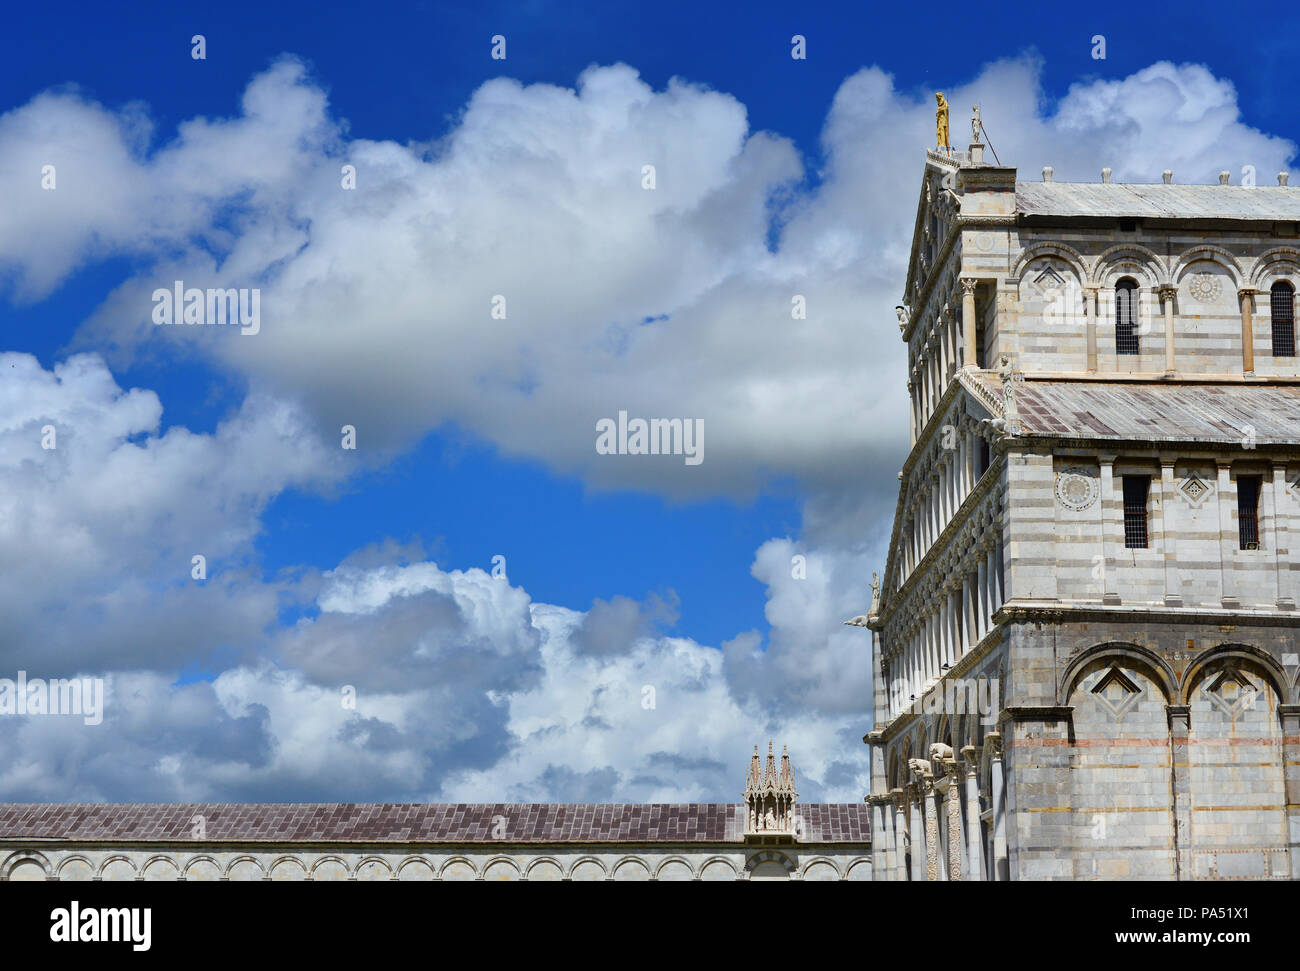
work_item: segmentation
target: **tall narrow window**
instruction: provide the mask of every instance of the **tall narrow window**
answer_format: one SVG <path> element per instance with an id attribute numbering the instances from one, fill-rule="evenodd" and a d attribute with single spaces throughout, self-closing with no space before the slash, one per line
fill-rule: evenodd
<path id="1" fill-rule="evenodd" d="M 1238 476 L 1237 479 L 1240 550 L 1259 550 L 1258 515 L 1258 508 L 1261 480 L 1261 476 Z"/>
<path id="2" fill-rule="evenodd" d="M 1124 278 L 1117 283 L 1115 289 L 1115 307 L 1116 353 L 1122 355 L 1137 355 L 1139 351 L 1137 324 L 1138 306 L 1138 292 L 1136 283 L 1132 279 Z"/>
<path id="3" fill-rule="evenodd" d="M 1148 548 L 1147 505 L 1150 477 L 1146 476 L 1123 476 L 1123 496 L 1125 543 L 1125 548 Z"/>
<path id="4" fill-rule="evenodd" d="M 991 465 L 991 450 L 989 442 L 985 439 L 981 438 L 979 442 L 978 451 L 977 478 L 985 473 Z"/>
<path id="5" fill-rule="evenodd" d="M 1294 290 L 1289 282 L 1280 281 L 1273 284 L 1270 293 L 1270 300 L 1272 331 L 1272 348 L 1274 357 L 1295 357 L 1294 310 Z"/>

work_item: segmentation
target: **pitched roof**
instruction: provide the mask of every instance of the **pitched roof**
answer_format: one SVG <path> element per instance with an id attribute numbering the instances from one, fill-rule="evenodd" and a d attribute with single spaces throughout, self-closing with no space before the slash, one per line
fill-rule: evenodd
<path id="1" fill-rule="evenodd" d="M 1028 379 L 1017 385 L 1016 398 L 1022 434 L 1064 438 L 1194 442 L 1241 445 L 1252 433 L 1254 444 L 1300 445 L 1300 385 L 1087 382 Z M 999 394 L 998 376 L 984 373 L 979 378 L 994 394 Z"/>
<path id="2" fill-rule="evenodd" d="M 1117 217 L 1140 217 L 1174 219 L 1300 221 L 1300 187 L 1280 186 L 1202 185 L 1044 182 L 1016 182 L 1016 209 L 1025 215 Z"/>
<path id="3" fill-rule="evenodd" d="M 142 842 L 465 843 L 624 843 L 719 843 L 743 841 L 743 806 L 727 804 L 0 804 L 0 840 L 51 839 L 86 841 Z M 862 843 L 869 842 L 869 807 L 861 804 L 808 804 L 795 807 L 805 824 L 801 842 Z M 204 835 L 200 840 L 193 835 L 196 815 L 203 817 Z"/>

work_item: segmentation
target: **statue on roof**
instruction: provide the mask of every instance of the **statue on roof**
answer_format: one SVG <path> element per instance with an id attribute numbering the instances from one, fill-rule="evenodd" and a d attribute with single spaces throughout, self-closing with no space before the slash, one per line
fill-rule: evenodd
<path id="1" fill-rule="evenodd" d="M 972 144 L 981 144 L 982 125 L 980 115 L 980 107 L 977 105 L 973 105 L 973 114 L 971 122 L 972 140 Z"/>
<path id="2" fill-rule="evenodd" d="M 937 101 L 936 118 L 936 135 L 938 148 L 942 149 L 948 146 L 950 141 L 949 134 L 949 105 L 941 91 L 935 95 Z"/>

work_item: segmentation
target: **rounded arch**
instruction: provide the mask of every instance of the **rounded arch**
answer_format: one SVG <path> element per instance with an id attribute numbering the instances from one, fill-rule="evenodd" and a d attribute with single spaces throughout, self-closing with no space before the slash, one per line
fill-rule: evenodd
<path id="1" fill-rule="evenodd" d="M 1202 244 L 1187 249 L 1176 259 L 1171 276 L 1171 282 L 1177 284 L 1182 276 L 1193 263 L 1200 261 L 1208 261 L 1218 264 L 1228 271 L 1237 289 L 1242 288 L 1245 275 L 1235 257 L 1227 250 L 1217 246 Z"/>
<path id="2" fill-rule="evenodd" d="M 684 856 L 670 856 L 659 862 L 653 871 L 653 878 L 657 880 L 666 867 L 673 864 L 679 864 L 686 867 L 691 872 L 692 878 L 698 878 L 698 872 Z"/>
<path id="3" fill-rule="evenodd" d="M 396 863 L 394 870 L 395 879 L 402 881 L 415 881 L 432 880 L 436 878 L 436 872 L 428 859 L 421 855 L 415 854 L 406 856 Z M 425 876 L 420 872 L 422 867 L 427 876 Z M 404 876 L 408 867 L 410 872 Z"/>
<path id="4" fill-rule="evenodd" d="M 1058 704 L 1065 705 L 1083 673 L 1092 663 L 1112 657 L 1124 658 L 1145 668 L 1161 688 L 1168 704 L 1179 697 L 1179 680 L 1168 663 L 1155 652 L 1147 648 L 1127 642 L 1107 642 L 1086 649 L 1067 665 L 1062 675 L 1059 687 Z"/>
<path id="5" fill-rule="evenodd" d="M 450 857 L 445 860 L 437 872 L 438 879 L 443 880 L 447 879 L 446 875 L 448 870 L 452 867 L 459 864 L 467 867 L 475 879 L 481 876 L 480 872 L 468 857 L 459 855 Z"/>
<path id="6" fill-rule="evenodd" d="M 1133 266 L 1124 264 L 1136 263 L 1148 277 L 1145 281 L 1138 279 L 1139 284 L 1150 287 L 1168 283 L 1166 268 L 1162 260 L 1152 250 L 1135 243 L 1124 243 L 1108 248 L 1094 259 L 1088 285 L 1101 287 L 1111 285 L 1120 278 L 1133 275 Z"/>
<path id="7" fill-rule="evenodd" d="M 953 725 L 949 714 L 945 712 L 934 722 L 934 729 L 924 747 L 924 754 L 918 757 L 929 759 L 930 745 L 938 743 L 953 747 Z"/>
<path id="8" fill-rule="evenodd" d="M 309 870 L 309 879 L 313 880 L 317 880 L 317 874 L 326 864 L 331 863 L 337 864 L 343 871 L 347 875 L 347 879 L 353 879 L 354 876 L 351 868 L 349 868 L 346 862 L 342 857 L 333 854 L 320 857 L 313 862 Z"/>
<path id="9" fill-rule="evenodd" d="M 517 861 L 505 855 L 498 854 L 483 862 L 482 875 L 485 879 L 502 879 L 498 875 L 507 869 L 512 872 L 513 876 L 506 875 L 503 880 L 519 880 L 523 878 L 523 874 Z M 495 866 L 497 869 L 491 878 L 488 876 Z"/>
<path id="10" fill-rule="evenodd" d="M 1294 697 L 1291 680 L 1274 657 L 1266 651 L 1250 645 L 1225 643 L 1205 650 L 1189 665 L 1184 674 L 1180 699 L 1180 704 L 1190 704 L 1192 693 L 1199 681 L 1220 662 L 1235 659 L 1248 662 L 1262 669 L 1271 682 L 1281 703 L 1291 703 Z"/>
<path id="11" fill-rule="evenodd" d="M 251 863 L 257 870 L 260 874 L 259 879 L 267 879 L 269 872 L 259 859 L 250 854 L 241 854 L 230 860 L 222 874 L 222 879 L 231 880 L 235 867 L 243 863 Z"/>
<path id="12" fill-rule="evenodd" d="M 784 867 L 788 875 L 793 876 L 797 869 L 796 864 L 786 854 L 773 850 L 768 850 L 753 854 L 746 859 L 744 867 L 745 874 L 748 878 L 757 867 L 764 863 L 776 863 Z M 730 865 L 730 861 L 719 856 L 705 862 L 705 866 L 714 860 L 719 860 Z"/>
<path id="13" fill-rule="evenodd" d="M 179 861 L 177 858 L 165 853 L 155 853 L 144 860 L 140 867 L 140 873 L 142 876 L 147 874 L 151 866 L 158 863 L 169 865 L 175 869 L 176 875 L 173 879 L 179 880 L 181 874 L 183 870 Z"/>
<path id="14" fill-rule="evenodd" d="M 553 868 L 556 874 L 559 874 L 561 879 L 565 876 L 563 867 L 559 860 L 553 857 L 540 857 L 529 862 L 525 870 L 524 880 L 531 880 L 537 879 L 534 875 L 534 871 L 540 871 L 541 868 L 548 867 Z"/>
<path id="15" fill-rule="evenodd" d="M 1055 257 L 1068 263 L 1075 273 L 1080 287 L 1084 286 L 1089 277 L 1084 259 L 1078 251 L 1067 245 L 1057 242 L 1042 242 L 1032 245 L 1023 251 L 1014 266 L 1011 277 L 1019 281 L 1030 264 L 1039 259 Z"/>
<path id="16" fill-rule="evenodd" d="M 801 877 L 805 876 L 812 867 L 822 865 L 828 866 L 836 873 L 836 879 L 841 881 L 845 879 L 845 872 L 842 867 L 829 857 L 823 856 L 815 856 L 802 861 L 799 870 Z"/>
<path id="17" fill-rule="evenodd" d="M 222 868 L 219 863 L 213 856 L 205 854 L 200 854 L 192 857 L 186 860 L 181 870 L 179 879 L 187 881 L 193 879 L 192 872 L 196 865 L 205 863 L 212 867 L 218 876 L 218 879 L 223 878 Z"/>
<path id="18" fill-rule="evenodd" d="M 392 880 L 396 880 L 396 872 L 393 868 L 392 864 L 385 858 L 372 854 L 365 856 L 358 860 L 350 875 L 352 879 L 358 879 L 360 875 L 362 868 L 369 864 L 378 864 L 388 875 L 383 879 Z"/>
<path id="19" fill-rule="evenodd" d="M 629 854 L 619 858 L 613 863 L 608 872 L 611 878 L 616 880 L 623 879 L 619 875 L 620 869 L 626 866 L 631 867 L 639 867 L 644 870 L 648 878 L 653 878 L 653 872 L 649 863 L 643 855 Z"/>
<path id="20" fill-rule="evenodd" d="M 267 865 L 266 869 L 268 873 L 273 873 L 276 867 L 282 864 L 301 866 L 305 874 L 310 873 L 310 868 L 300 855 L 293 853 L 282 853 L 271 859 Z"/>
<path id="21" fill-rule="evenodd" d="M 141 871 L 129 857 L 121 853 L 109 854 L 104 858 L 95 874 L 94 880 L 103 880 L 105 871 L 114 863 L 122 863 L 129 867 L 133 875 L 132 879 L 140 879 Z"/>
<path id="22" fill-rule="evenodd" d="M 68 856 L 59 861 L 53 868 L 53 878 L 60 881 L 67 881 L 91 879 L 95 871 L 94 865 L 89 858 L 81 854 L 77 853 Z M 64 873 L 76 864 L 81 864 L 84 868 L 87 876 L 82 877 L 68 876 Z"/>
<path id="23" fill-rule="evenodd" d="M 1255 289 L 1268 289 L 1265 285 L 1275 276 L 1285 273 L 1291 278 L 1290 283 L 1300 279 L 1300 251 L 1292 247 L 1275 247 L 1262 254 L 1256 259 L 1249 278 L 1249 286 Z"/>
<path id="24" fill-rule="evenodd" d="M 52 871 L 49 859 L 43 854 L 33 850 L 17 850 L 11 854 L 0 868 L 0 880 L 8 881 L 16 868 L 21 865 L 28 864 L 39 867 L 47 880 L 52 879 Z"/>
<path id="25" fill-rule="evenodd" d="M 573 860 L 569 868 L 565 874 L 565 878 L 573 881 L 576 870 L 585 864 L 591 864 L 599 870 L 601 879 L 608 879 L 609 872 L 599 859 L 590 855 L 584 855 Z"/>

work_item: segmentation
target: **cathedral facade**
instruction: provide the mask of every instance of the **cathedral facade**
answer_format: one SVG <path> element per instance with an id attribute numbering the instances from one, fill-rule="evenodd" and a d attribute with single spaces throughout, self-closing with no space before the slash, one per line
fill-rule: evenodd
<path id="1" fill-rule="evenodd" d="M 1281 172 L 1277 185 L 1232 184 L 1227 171 L 1212 185 L 1115 183 L 1108 168 L 1096 182 L 1019 181 L 1016 168 L 987 163 L 977 119 L 969 151 L 928 151 L 899 326 L 908 351 L 911 432 L 885 570 L 873 593 L 874 729 L 869 735 L 875 880 L 1284 879 L 1300 877 L 1300 709 L 1297 682 L 1300 497 L 1300 370 L 1297 366 L 1293 302 L 1300 279 L 1300 193 Z"/>

